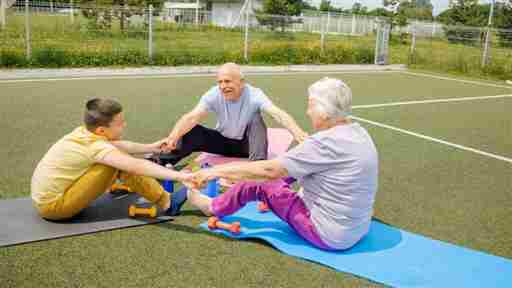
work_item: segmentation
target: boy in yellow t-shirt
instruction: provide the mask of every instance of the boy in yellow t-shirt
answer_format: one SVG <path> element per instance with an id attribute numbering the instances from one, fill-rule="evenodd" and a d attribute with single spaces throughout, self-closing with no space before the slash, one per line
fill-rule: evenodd
<path id="1" fill-rule="evenodd" d="M 163 140 L 150 144 L 142 144 L 121 140 L 126 123 L 122 111 L 122 106 L 114 100 L 97 98 L 87 101 L 84 116 L 84 126 L 79 127 L 61 139 L 53 145 L 38 164 L 32 177 L 31 186 L 31 194 L 35 208 L 43 218 L 54 220 L 71 218 L 108 190 L 116 178 L 120 176 L 131 189 L 157 205 L 160 209 L 175 215 L 185 200 L 186 196 L 175 193 L 171 197 L 154 178 L 172 180 L 183 182 L 188 180 L 188 174 L 165 168 L 146 160 L 133 157 L 129 154 L 158 153 L 164 144 Z"/>

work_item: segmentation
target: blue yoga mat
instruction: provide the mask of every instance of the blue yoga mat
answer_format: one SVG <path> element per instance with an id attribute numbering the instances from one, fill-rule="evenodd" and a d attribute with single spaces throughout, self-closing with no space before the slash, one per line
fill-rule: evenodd
<path id="1" fill-rule="evenodd" d="M 272 213 L 258 213 L 255 202 L 247 205 L 235 214 L 224 218 L 223 221 L 229 222 L 240 221 L 242 229 L 240 235 L 234 235 L 226 231 L 216 230 L 210 232 L 217 233 L 234 238 L 258 238 L 264 240 L 285 254 L 313 261 L 338 270 L 360 276 L 387 285 L 402 287 L 512 287 L 512 260 L 461 247 L 408 232 L 376 221 L 372 221 L 369 234 L 349 250 L 337 252 L 329 252 L 313 247 L 300 237 L 285 223 Z M 208 230 L 207 223 L 202 223 L 201 227 Z"/>

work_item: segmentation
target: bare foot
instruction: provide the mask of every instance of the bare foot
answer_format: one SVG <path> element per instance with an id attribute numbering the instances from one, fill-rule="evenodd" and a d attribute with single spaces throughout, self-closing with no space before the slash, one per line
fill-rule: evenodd
<path id="1" fill-rule="evenodd" d="M 211 205 L 212 199 L 202 194 L 201 194 L 199 190 L 194 188 L 189 188 L 188 190 L 188 194 L 187 196 L 191 203 L 199 209 L 207 216 L 212 216 L 213 214 L 211 211 Z"/>
<path id="2" fill-rule="evenodd" d="M 228 189 L 235 185 L 236 183 L 236 182 L 228 180 L 224 178 L 220 178 L 219 181 L 219 185 L 222 187 L 228 188 Z"/>

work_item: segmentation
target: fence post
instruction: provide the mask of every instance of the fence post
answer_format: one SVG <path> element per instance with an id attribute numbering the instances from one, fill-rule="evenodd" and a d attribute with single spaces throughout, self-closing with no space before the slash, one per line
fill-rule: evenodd
<path id="1" fill-rule="evenodd" d="M 356 33 L 356 16 L 354 13 L 352 16 L 352 20 L 351 35 L 355 35 Z"/>
<path id="2" fill-rule="evenodd" d="M 330 13 L 328 10 L 327 14 L 327 18 L 326 29 L 326 33 L 329 33 L 330 31 L 330 17 L 331 19 L 330 14 Z"/>
<path id="3" fill-rule="evenodd" d="M 248 46 L 249 28 L 249 4 L 246 8 L 245 6 L 245 27 L 244 46 L 244 57 L 245 61 L 248 61 Z"/>
<path id="4" fill-rule="evenodd" d="M 362 25 L 363 29 L 363 35 L 368 35 L 369 31 L 368 26 L 369 28 L 369 22 L 370 22 L 367 16 L 365 16 L 363 21 L 364 23 L 364 25 Z"/>
<path id="5" fill-rule="evenodd" d="M 29 7 L 29 0 L 25 0 L 25 34 L 26 54 L 26 59 L 29 60 L 31 59 L 31 52 L 30 33 L 30 17 L 29 12 L 30 14 Z"/>
<path id="6" fill-rule="evenodd" d="M 390 31 L 389 30 L 389 25 L 383 21 L 379 21 L 377 28 L 376 42 L 375 51 L 375 59 L 374 63 L 377 65 L 388 65 L 388 55 L 389 35 Z"/>
<path id="7" fill-rule="evenodd" d="M 324 50 L 324 44 L 325 32 L 324 21 L 324 17 L 322 14 L 320 17 L 321 40 L 321 51 L 323 54 Z"/>
<path id="8" fill-rule="evenodd" d="M 490 37 L 491 31 L 490 27 L 488 27 L 486 33 L 484 45 L 484 48 L 482 56 L 481 67 L 483 68 L 488 64 L 489 60 L 489 51 Z"/>
<path id="9" fill-rule="evenodd" d="M 343 17 L 342 15 L 338 15 L 337 24 L 337 30 L 338 34 L 342 34 L 341 27 L 341 21 Z"/>
<path id="10" fill-rule="evenodd" d="M 481 65 L 483 69 L 488 63 L 489 57 L 489 46 L 491 29 L 494 12 L 494 8 L 495 2 L 496 1 L 492 0 L 489 15 L 487 29 L 484 46 L 484 49 L 482 57 L 482 61 Z"/>
<path id="11" fill-rule="evenodd" d="M 414 22 L 412 25 L 412 37 L 410 51 L 411 54 L 414 54 L 415 50 L 416 42 L 416 28 L 417 22 Z"/>
<path id="12" fill-rule="evenodd" d="M 6 23 L 6 5 L 5 1 L 7 0 L 0 0 L 0 27 L 2 30 L 5 29 Z"/>
<path id="13" fill-rule="evenodd" d="M 417 21 L 415 21 L 412 25 L 412 35 L 410 51 L 410 58 L 411 63 L 415 63 L 415 50 L 416 46 L 417 28 Z"/>
<path id="14" fill-rule="evenodd" d="M 197 27 L 199 24 L 199 2 L 200 4 L 199 0 L 196 0 L 195 18 L 195 23 Z"/>
<path id="15" fill-rule="evenodd" d="M 73 0 L 70 0 L 70 20 L 73 25 L 74 22 L 74 4 Z"/>
<path id="16" fill-rule="evenodd" d="M 149 28 L 148 35 L 148 54 L 149 62 L 151 63 L 153 60 L 153 15 L 153 5 L 151 4 L 149 5 L 148 16 L 148 30 Z"/>

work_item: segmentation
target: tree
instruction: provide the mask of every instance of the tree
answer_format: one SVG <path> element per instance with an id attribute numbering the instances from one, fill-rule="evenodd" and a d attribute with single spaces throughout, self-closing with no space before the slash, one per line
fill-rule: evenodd
<path id="1" fill-rule="evenodd" d="M 303 1 L 302 10 L 318 10 L 316 6 L 311 5 L 309 2 Z"/>
<path id="2" fill-rule="evenodd" d="M 512 47 L 512 1 L 507 1 L 509 2 L 496 3 L 495 12 L 495 18 L 494 22 L 496 27 L 500 29 L 497 32 L 498 37 L 502 46 L 508 47 Z"/>
<path id="3" fill-rule="evenodd" d="M 430 0 L 384 0 L 384 6 L 394 13 L 394 17 L 410 19 L 425 20 L 429 21 L 433 20 L 433 7 Z"/>
<path id="4" fill-rule="evenodd" d="M 263 9 L 259 10 L 256 10 L 256 18 L 260 24 L 266 26 L 270 26 L 270 28 L 273 32 L 277 27 L 280 27 L 282 32 L 284 32 L 286 26 L 293 24 L 301 21 L 291 16 L 300 15 L 304 6 L 303 0 L 264 0 L 263 5 Z"/>
<path id="5" fill-rule="evenodd" d="M 459 43 L 473 45 L 479 43 L 483 37 L 483 33 L 480 29 L 476 29 L 471 27 L 480 27 L 487 26 L 487 23 L 490 10 L 490 5 L 479 5 L 478 0 L 455 0 L 450 4 L 450 8 L 439 15 L 437 19 L 445 25 L 444 30 L 448 40 L 453 43 Z"/>
<path id="6" fill-rule="evenodd" d="M 350 11 L 351 14 L 362 15 L 367 15 L 368 13 L 368 7 L 364 6 L 360 3 L 359 2 L 355 2 L 353 5 L 351 10 Z"/>
<path id="7" fill-rule="evenodd" d="M 390 18 L 393 16 L 393 13 L 385 8 L 379 7 L 380 8 L 375 8 L 375 9 L 368 12 L 369 17 L 370 16 L 374 16 Z"/>
<path id="8" fill-rule="evenodd" d="M 438 15 L 437 20 L 448 26 L 444 28 L 449 41 L 459 43 L 473 44 L 479 42 L 475 40 L 483 38 L 484 34 L 481 29 L 471 28 L 469 27 L 487 27 L 490 10 L 490 4 L 479 4 L 477 0 L 457 0 L 451 4 L 449 9 Z M 512 47 L 512 1 L 509 0 L 504 2 L 497 2 L 495 5 L 492 28 L 498 28 L 497 35 L 502 46 Z"/>
<path id="9" fill-rule="evenodd" d="M 406 27 L 409 23 L 409 19 L 425 20 L 429 21 L 433 19 L 432 13 L 433 7 L 430 0 L 384 0 L 384 5 L 390 13 L 388 17 L 390 17 L 389 20 L 392 30 L 394 26 L 395 27 Z M 404 42 L 405 41 L 406 33 L 401 33 L 400 36 L 401 41 Z M 382 10 L 378 11 L 378 12 L 382 13 Z"/>
<path id="10" fill-rule="evenodd" d="M 319 9 L 321 11 L 327 12 L 328 11 L 332 11 L 334 7 L 331 6 L 331 2 L 328 0 L 322 0 L 320 4 Z"/>
<path id="11" fill-rule="evenodd" d="M 411 2 L 407 0 L 384 0 L 383 2 L 385 7 L 389 9 L 391 13 L 389 21 L 391 31 L 395 27 L 403 27 L 407 26 L 408 22 L 408 17 L 407 12 L 411 6 Z M 401 32 L 400 37 L 401 42 L 404 42 L 406 34 Z M 390 38 L 391 40 L 391 33 Z"/>
<path id="12" fill-rule="evenodd" d="M 89 19 L 89 27 L 94 30 L 101 29 L 110 29 L 115 18 L 119 20 L 121 31 L 124 31 L 126 26 L 127 18 L 136 15 L 144 16 L 144 8 L 152 5 L 156 8 L 162 7 L 164 0 L 81 0 L 80 3 L 82 7 L 81 10 L 83 16 Z M 117 9 L 101 9 L 101 7 L 114 7 Z"/>
<path id="13" fill-rule="evenodd" d="M 477 0 L 453 0 L 450 5 L 450 8 L 442 13 L 437 17 L 441 22 L 447 25 L 460 25 L 477 27 L 480 26 L 486 26 L 489 13 L 489 5 L 479 5 Z"/>
<path id="14" fill-rule="evenodd" d="M 299 15 L 302 10 L 303 4 L 302 0 L 263 0 L 263 8 L 261 12 L 272 15 L 284 15 L 288 16 Z"/>

